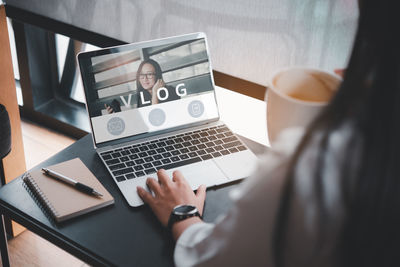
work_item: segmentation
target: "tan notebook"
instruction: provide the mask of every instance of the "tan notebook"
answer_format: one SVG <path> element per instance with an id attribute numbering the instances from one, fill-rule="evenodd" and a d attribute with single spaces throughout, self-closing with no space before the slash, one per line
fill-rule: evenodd
<path id="1" fill-rule="evenodd" d="M 103 207 L 110 205 L 114 203 L 114 199 L 93 174 L 78 157 L 71 160 L 47 167 L 48 168 L 62 174 L 86 185 L 91 187 L 104 196 L 100 198 L 86 194 L 69 185 L 44 175 L 40 169 L 28 172 L 24 175 L 23 180 L 33 195 L 44 207 L 57 222 L 60 222 Z"/>

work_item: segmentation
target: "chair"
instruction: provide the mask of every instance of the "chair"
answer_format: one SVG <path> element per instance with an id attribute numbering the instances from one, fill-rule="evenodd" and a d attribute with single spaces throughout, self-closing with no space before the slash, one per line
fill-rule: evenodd
<path id="1" fill-rule="evenodd" d="M 9 118 L 8 113 L 4 105 L 0 104 L 0 186 L 4 185 L 5 183 L 5 178 L 2 160 L 8 155 L 11 150 L 11 127 Z"/>
<path id="2" fill-rule="evenodd" d="M 9 118 L 8 113 L 4 105 L 0 104 L 0 186 L 5 185 L 5 178 L 2 160 L 8 155 L 11 150 L 11 127 Z M 3 234 L 2 232 L 5 227 L 5 223 L 1 215 L 0 222 L 0 228 L 1 226 L 0 233 L 1 243 L 5 242 L 6 237 L 5 232 Z M 5 266 L 8 264 L 8 256 L 2 254 L 2 261 Z M 2 247 L 2 251 L 6 251 L 3 249 Z"/>
<path id="3" fill-rule="evenodd" d="M 9 42 L 8 31 L 6 17 L 5 8 L 1 0 L 0 1 L 0 72 L 0 104 L 4 105 L 1 109 L 1 114 L 5 117 L 4 112 L 8 113 L 7 119 L 8 121 L 8 130 L 3 125 L 4 122 L 1 119 L 0 126 L 0 179 L 1 177 L 0 185 L 9 182 L 26 171 L 25 157 L 22 136 L 20 116 L 16 93 L 16 88 L 12 64 L 11 53 Z M 7 231 L 10 236 L 15 236 L 22 232 L 24 228 L 9 220 L 5 219 Z M 2 111 L 5 106 L 7 111 Z M 2 137 L 10 136 L 9 139 Z"/>

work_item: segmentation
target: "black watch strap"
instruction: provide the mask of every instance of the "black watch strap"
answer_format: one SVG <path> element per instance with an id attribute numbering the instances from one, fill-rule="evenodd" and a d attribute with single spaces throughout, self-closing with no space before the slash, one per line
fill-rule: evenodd
<path id="1" fill-rule="evenodd" d="M 182 214 L 178 214 L 175 212 L 176 208 L 183 206 L 186 206 L 184 205 L 180 205 L 176 207 L 175 207 L 171 213 L 170 217 L 168 221 L 167 228 L 171 231 L 174 223 L 180 221 L 193 217 L 197 217 L 195 216 L 202 218 L 202 217 L 196 208 L 196 212 L 192 213 Z"/>

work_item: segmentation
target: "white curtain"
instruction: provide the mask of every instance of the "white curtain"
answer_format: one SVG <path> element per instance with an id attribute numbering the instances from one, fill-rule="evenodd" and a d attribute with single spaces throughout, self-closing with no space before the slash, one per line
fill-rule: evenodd
<path id="1" fill-rule="evenodd" d="M 346 65 L 353 42 L 358 14 L 357 0 L 99 0 L 43 0 L 37 1 L 15 0 L 6 0 L 8 4 L 82 28 L 129 42 L 141 41 L 193 32 L 202 31 L 208 35 L 212 67 L 221 72 L 260 84 L 266 85 L 270 75 L 279 68 L 296 65 L 320 68 L 331 71 L 335 68 L 340 68 Z"/>

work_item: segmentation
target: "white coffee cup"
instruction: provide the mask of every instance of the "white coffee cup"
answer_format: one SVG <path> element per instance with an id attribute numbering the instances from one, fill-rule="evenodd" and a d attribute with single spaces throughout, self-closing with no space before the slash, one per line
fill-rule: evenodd
<path id="1" fill-rule="evenodd" d="M 270 145 L 274 142 L 281 131 L 286 128 L 299 126 L 306 127 L 327 104 L 335 93 L 342 80 L 338 75 L 324 71 L 316 69 L 301 67 L 291 67 L 277 72 L 271 77 L 265 98 L 267 103 L 267 126 Z"/>

